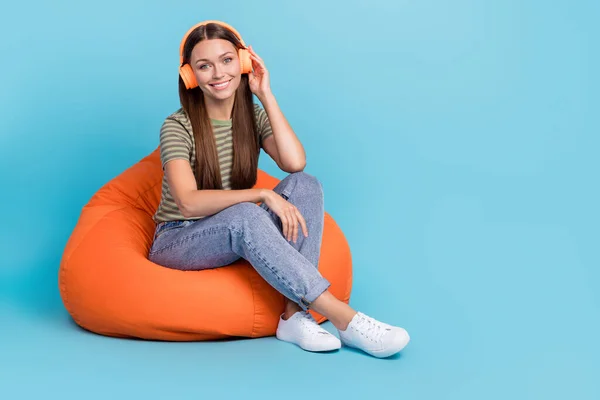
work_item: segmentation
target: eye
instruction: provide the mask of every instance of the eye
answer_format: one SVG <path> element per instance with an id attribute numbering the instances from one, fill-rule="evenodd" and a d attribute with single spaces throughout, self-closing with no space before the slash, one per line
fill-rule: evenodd
<path id="1" fill-rule="evenodd" d="M 226 60 L 232 60 L 232 58 L 231 57 L 227 57 L 227 58 L 224 59 Z"/>
<path id="2" fill-rule="evenodd" d="M 208 64 L 204 64 L 200 65 L 199 69 L 206 69 L 203 67 L 208 66 Z"/>

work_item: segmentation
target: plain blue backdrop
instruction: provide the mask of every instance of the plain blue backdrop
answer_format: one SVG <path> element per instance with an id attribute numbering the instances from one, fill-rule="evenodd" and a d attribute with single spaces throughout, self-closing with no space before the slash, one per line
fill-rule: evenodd
<path id="1" fill-rule="evenodd" d="M 126 1 L 36 1 L 3 3 L 0 15 L 0 206 L 2 211 L 0 287 L 0 397 L 6 399 L 197 398 L 372 398 L 384 394 L 404 399 L 598 399 L 600 367 L 599 144 L 599 4 L 593 1 L 456 0 L 384 1 Z M 174 343 L 113 339 L 85 332 L 72 323 L 58 295 L 57 273 L 62 251 L 85 203 L 102 185 L 158 147 L 158 132 L 165 117 L 179 107 L 177 88 L 178 48 L 182 35 L 194 24 L 207 18 L 230 22 L 266 62 L 276 99 L 308 152 L 307 172 L 318 176 L 325 188 L 325 207 L 344 231 L 352 250 L 355 271 L 351 305 L 377 318 L 407 328 L 413 340 L 400 355 L 382 361 L 345 348 L 333 354 L 312 354 L 271 337 L 217 342 Z M 285 174 L 262 152 L 259 167 L 281 179 Z"/>

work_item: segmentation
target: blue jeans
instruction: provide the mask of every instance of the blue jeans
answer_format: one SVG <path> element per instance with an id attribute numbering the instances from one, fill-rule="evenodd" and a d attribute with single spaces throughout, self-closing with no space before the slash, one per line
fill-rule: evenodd
<path id="1" fill-rule="evenodd" d="M 289 173 L 273 190 L 296 207 L 305 219 L 309 237 L 305 237 L 299 224 L 297 242 L 289 241 L 283 236 L 281 219 L 263 202 L 260 206 L 252 202 L 241 202 L 224 209 L 217 213 L 200 219 L 169 221 L 157 225 L 151 249 L 148 257 L 150 261 L 165 267 L 181 270 L 200 270 L 226 266 L 241 258 L 247 260 L 258 273 L 273 287 L 289 299 L 295 302 L 304 310 L 308 310 L 311 303 L 331 285 L 318 271 L 318 266 L 324 221 L 324 200 L 322 184 L 315 177 L 304 172 Z"/>

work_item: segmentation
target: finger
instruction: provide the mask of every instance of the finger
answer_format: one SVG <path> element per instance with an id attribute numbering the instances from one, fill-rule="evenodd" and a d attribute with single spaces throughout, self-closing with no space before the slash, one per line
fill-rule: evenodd
<path id="1" fill-rule="evenodd" d="M 298 238 L 298 230 L 299 220 L 297 215 L 295 211 L 293 214 L 294 218 L 294 223 L 293 238 L 293 242 L 296 243 Z"/>
<path id="2" fill-rule="evenodd" d="M 285 215 L 281 212 L 279 213 L 277 213 L 281 223 L 281 231 L 283 236 L 285 237 L 286 225 L 286 220 Z"/>
<path id="3" fill-rule="evenodd" d="M 259 62 L 254 58 L 251 57 L 252 65 L 253 69 L 257 70 L 261 70 L 265 67 Z"/>
<path id="4" fill-rule="evenodd" d="M 288 231 L 287 240 L 290 241 L 293 239 L 294 224 L 295 220 L 290 210 L 288 210 L 286 214 L 289 223 L 288 226 Z"/>
<path id="5" fill-rule="evenodd" d="M 259 61 L 264 64 L 264 61 L 263 60 L 258 54 L 254 53 L 254 57 Z"/>
<path id="6" fill-rule="evenodd" d="M 260 65 L 264 67 L 264 61 L 259 57 L 255 55 L 250 54 L 251 59 L 255 61 Z"/>
<path id="7" fill-rule="evenodd" d="M 288 241 L 292 241 L 294 234 L 295 219 L 294 216 L 290 210 L 288 210 L 287 214 L 289 223 L 288 232 Z"/>
<path id="8" fill-rule="evenodd" d="M 251 57 L 252 64 L 252 68 L 256 71 L 262 71 L 264 68 L 264 66 L 260 63 L 256 59 Z"/>
<path id="9" fill-rule="evenodd" d="M 294 208 L 290 208 L 289 213 L 291 222 L 292 222 L 290 231 L 290 235 L 295 244 L 298 237 L 298 215 L 297 217 L 295 210 L 294 212 Z"/>
<path id="10" fill-rule="evenodd" d="M 282 214 L 280 217 L 280 218 L 282 222 L 282 232 L 284 237 L 288 240 L 288 236 L 289 224 L 287 214 L 286 216 L 285 212 L 282 212 Z"/>
<path id="11" fill-rule="evenodd" d="M 305 219 L 304 218 L 300 212 L 300 211 L 296 209 L 296 212 L 299 220 L 302 227 L 303 232 L 306 238 L 307 236 L 308 238 L 308 231 Z"/>

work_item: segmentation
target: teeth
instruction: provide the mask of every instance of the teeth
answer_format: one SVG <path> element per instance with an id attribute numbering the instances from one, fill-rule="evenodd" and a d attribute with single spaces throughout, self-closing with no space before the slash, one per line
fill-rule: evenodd
<path id="1" fill-rule="evenodd" d="M 213 84 L 213 86 L 218 87 L 222 87 L 226 86 L 229 82 L 224 82 L 226 83 L 218 84 Z"/>

